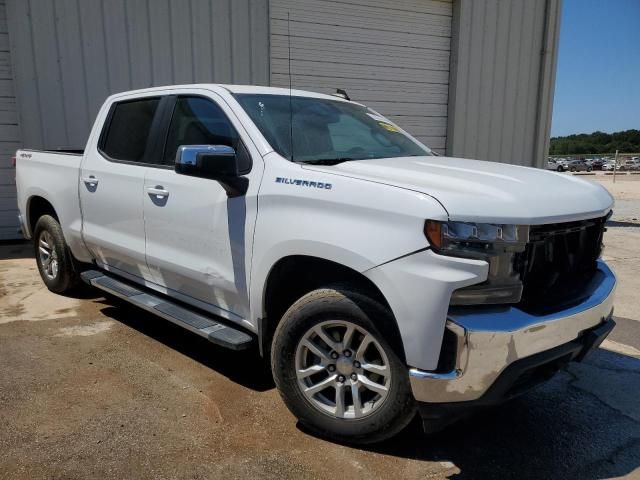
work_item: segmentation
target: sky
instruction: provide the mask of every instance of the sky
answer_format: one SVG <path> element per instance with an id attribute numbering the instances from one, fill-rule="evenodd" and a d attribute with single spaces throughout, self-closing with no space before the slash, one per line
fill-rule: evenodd
<path id="1" fill-rule="evenodd" d="M 577 133 L 590 133 L 597 130 L 609 132 L 640 128 L 640 0 L 564 0 L 562 13 L 557 72 L 551 136 L 561 136 Z"/>

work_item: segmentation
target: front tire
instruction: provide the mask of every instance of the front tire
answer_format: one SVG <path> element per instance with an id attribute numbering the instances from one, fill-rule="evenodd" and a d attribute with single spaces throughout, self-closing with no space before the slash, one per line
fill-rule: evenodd
<path id="1" fill-rule="evenodd" d="M 310 292 L 291 306 L 276 329 L 273 342 L 271 360 L 275 383 L 286 405 L 305 427 L 322 436 L 344 443 L 364 444 L 382 441 L 400 432 L 414 418 L 416 409 L 409 382 L 407 368 L 398 355 L 399 346 L 392 331 L 387 331 L 394 320 L 388 309 L 366 295 L 347 287 L 340 286 L 323 288 Z"/>
<path id="2" fill-rule="evenodd" d="M 38 220 L 34 229 L 34 244 L 36 261 L 41 278 L 50 291 L 61 294 L 72 290 L 79 282 L 79 276 L 73 267 L 73 259 L 64 239 L 62 230 L 57 220 L 49 215 L 43 215 Z"/>

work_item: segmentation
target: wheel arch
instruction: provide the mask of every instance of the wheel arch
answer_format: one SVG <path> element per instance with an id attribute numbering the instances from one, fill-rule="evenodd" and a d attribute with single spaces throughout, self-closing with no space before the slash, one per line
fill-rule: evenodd
<path id="1" fill-rule="evenodd" d="M 30 231 L 29 233 L 33 235 L 38 219 L 44 215 L 50 215 L 56 219 L 59 223 L 59 217 L 55 209 L 50 201 L 41 195 L 32 195 L 27 201 L 27 205 L 26 212 L 27 216 L 26 220 L 26 224 Z"/>
<path id="2" fill-rule="evenodd" d="M 359 292 L 367 294 L 389 310 L 393 319 L 393 325 L 385 325 L 383 330 L 390 331 L 395 338 L 393 342 L 399 356 L 404 361 L 405 357 L 398 326 L 389 303 L 380 289 L 373 281 L 353 268 L 337 262 L 323 258 L 306 255 L 289 255 L 278 260 L 271 268 L 264 283 L 262 299 L 262 315 L 258 322 L 258 331 L 260 351 L 264 357 L 268 357 L 275 330 L 287 309 L 300 298 L 311 291 L 321 287 L 336 284 L 347 284 Z"/>

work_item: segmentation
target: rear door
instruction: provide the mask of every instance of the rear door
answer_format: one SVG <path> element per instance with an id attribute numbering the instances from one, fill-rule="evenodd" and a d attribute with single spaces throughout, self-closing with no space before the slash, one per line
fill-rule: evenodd
<path id="1" fill-rule="evenodd" d="M 248 315 L 248 275 L 257 208 L 257 193 L 263 169 L 262 158 L 228 105 L 215 93 L 209 91 L 206 95 L 189 93 L 175 95 L 170 122 L 167 122 L 166 144 L 160 162 L 166 168 L 149 168 L 146 174 L 144 204 L 147 261 L 155 282 L 169 295 L 232 320 L 240 321 Z M 249 180 L 249 189 L 245 196 L 229 198 L 220 183 L 214 180 L 177 174 L 174 170 L 176 151 L 180 145 L 225 145 L 234 148 L 242 163 L 241 171 Z"/>
<path id="2" fill-rule="evenodd" d="M 153 96 L 117 101 L 112 104 L 98 142 L 87 150 L 81 168 L 79 192 L 83 219 L 83 238 L 100 266 L 115 273 L 128 274 L 137 278 L 149 280 L 150 276 L 145 257 L 145 239 L 143 215 L 143 190 L 145 174 L 152 155 L 153 145 L 151 134 L 159 117 L 161 97 Z"/>

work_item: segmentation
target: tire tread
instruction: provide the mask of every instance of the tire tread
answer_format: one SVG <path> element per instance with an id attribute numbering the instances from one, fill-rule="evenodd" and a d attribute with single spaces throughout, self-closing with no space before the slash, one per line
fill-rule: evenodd
<path id="1" fill-rule="evenodd" d="M 392 321 L 391 312 L 361 290 L 346 284 L 335 284 L 312 291 L 295 302 L 285 313 L 275 332 L 271 354 L 271 362 L 276 385 L 286 405 L 308 429 L 326 438 L 349 444 L 367 444 L 376 443 L 392 437 L 405 428 L 415 416 L 416 410 L 415 401 L 411 393 L 406 368 L 395 346 L 391 329 L 387 328 L 382 321 L 372 322 L 371 317 Z M 358 428 L 343 428 L 337 432 L 337 420 L 314 410 L 299 390 L 294 369 L 290 369 L 287 363 L 292 360 L 282 353 L 288 350 L 294 351 L 298 340 L 296 333 L 297 324 L 303 323 L 310 317 L 321 316 L 323 312 L 333 312 L 341 311 L 355 320 L 376 336 L 383 348 L 388 347 L 387 353 L 395 373 L 397 399 L 387 399 L 392 402 L 384 406 L 384 415 L 375 414 L 356 421 L 351 420 L 347 422 L 359 422 Z"/>
<path id="2" fill-rule="evenodd" d="M 74 267 L 73 261 L 73 257 L 65 241 L 62 229 L 59 223 L 53 216 L 47 214 L 40 217 L 37 221 L 34 230 L 34 249 L 36 257 L 36 261 L 42 280 L 50 291 L 61 294 L 70 292 L 79 286 L 80 282 L 80 278 Z M 57 278 L 50 280 L 43 273 L 38 259 L 39 237 L 42 230 L 47 230 L 53 238 L 54 245 L 53 246 L 58 254 L 59 272 Z"/>

